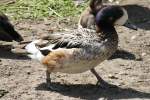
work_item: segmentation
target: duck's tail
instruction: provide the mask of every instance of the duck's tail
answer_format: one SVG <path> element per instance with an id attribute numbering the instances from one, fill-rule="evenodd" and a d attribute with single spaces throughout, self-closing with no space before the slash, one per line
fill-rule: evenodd
<path id="1" fill-rule="evenodd" d="M 36 47 L 36 43 L 37 44 L 43 41 L 40 40 L 36 40 L 28 44 L 25 48 L 26 49 L 28 53 L 27 56 L 31 58 L 32 59 L 37 60 L 41 62 L 43 58 L 51 52 L 54 45 L 52 45 L 52 44 L 46 47 L 40 48 Z"/>
<path id="2" fill-rule="evenodd" d="M 36 40 L 32 42 L 27 45 L 26 45 L 25 49 L 26 49 L 28 53 L 27 56 L 31 58 L 31 59 L 35 59 L 36 60 L 41 61 L 44 56 L 43 54 L 42 56 L 42 54 L 39 49 L 39 48 L 36 47 L 36 44 L 42 41 L 40 40 Z"/>

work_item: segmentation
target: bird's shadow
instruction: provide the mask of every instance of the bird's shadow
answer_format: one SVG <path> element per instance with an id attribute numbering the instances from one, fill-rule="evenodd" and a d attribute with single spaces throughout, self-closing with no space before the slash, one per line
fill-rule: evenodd
<path id="1" fill-rule="evenodd" d="M 108 60 L 116 59 L 119 58 L 127 60 L 136 60 L 136 56 L 132 53 L 125 50 L 120 50 L 118 49 Z"/>
<path id="2" fill-rule="evenodd" d="M 12 50 L 7 50 L 3 48 L 0 48 L 0 58 L 7 59 L 11 59 L 24 60 L 28 60 L 29 58 L 27 56 L 23 55 L 19 55 L 12 52 L 10 51 Z"/>
<path id="3" fill-rule="evenodd" d="M 65 84 L 61 84 L 57 82 L 56 83 L 52 83 L 52 85 L 56 85 L 54 86 L 58 88 L 61 90 L 54 91 L 52 92 L 57 92 L 65 96 L 67 96 L 71 97 L 84 99 L 89 100 L 98 100 L 100 98 L 106 98 L 107 100 L 120 99 L 126 99 L 137 98 L 146 99 L 150 99 L 150 93 L 146 93 L 135 90 L 131 88 L 124 88 L 118 87 L 105 89 L 101 88 L 96 85 L 90 84 L 71 84 L 67 85 Z M 53 90 L 49 90 L 46 86 L 46 83 L 41 83 L 43 84 L 39 84 L 36 88 L 36 90 L 45 91 L 51 91 Z"/>
<path id="4" fill-rule="evenodd" d="M 129 17 L 129 21 L 130 19 L 132 23 L 133 21 L 134 25 L 135 23 L 137 27 L 141 29 L 148 30 L 150 30 L 150 9 L 148 7 L 144 7 L 140 5 L 132 4 L 130 5 L 123 5 L 123 7 L 127 10 Z"/>

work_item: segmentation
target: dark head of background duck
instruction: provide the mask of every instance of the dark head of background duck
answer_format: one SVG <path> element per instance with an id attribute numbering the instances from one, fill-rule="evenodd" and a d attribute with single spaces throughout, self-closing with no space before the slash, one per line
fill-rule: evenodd
<path id="1" fill-rule="evenodd" d="M 8 18 L 5 14 L 1 13 L 0 14 L 0 40 L 6 41 L 10 42 L 14 40 L 18 42 L 23 41 L 23 39 L 21 35 L 16 31 L 11 23 L 10 23 Z"/>
<path id="2" fill-rule="evenodd" d="M 116 6 L 107 6 L 109 7 L 105 7 L 98 12 L 96 16 L 96 24 L 101 30 L 105 30 L 105 27 L 108 31 L 109 28 L 113 28 L 114 27 L 114 23 L 115 23 L 117 19 L 121 18 L 123 16 L 123 12 L 121 8 L 122 7 Z"/>
<path id="3" fill-rule="evenodd" d="M 123 20 L 123 23 L 120 24 L 124 24 L 122 25 L 132 29 L 137 30 L 137 28 L 133 25 L 131 23 L 127 23 L 130 22 L 126 20 L 128 20 L 128 15 L 125 9 L 119 6 L 114 5 L 116 6 L 114 6 L 107 6 L 101 9 L 96 15 L 96 20 L 95 18 L 97 28 L 97 32 L 101 31 L 99 30 L 103 31 L 110 30 L 115 30 L 114 25 L 115 27 L 116 22 L 119 20 Z M 126 18 L 122 19 L 120 18 L 124 17 Z"/>

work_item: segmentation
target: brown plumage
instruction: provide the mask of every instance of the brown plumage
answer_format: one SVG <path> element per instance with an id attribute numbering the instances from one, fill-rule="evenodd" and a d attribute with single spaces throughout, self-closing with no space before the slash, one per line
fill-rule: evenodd
<path id="1" fill-rule="evenodd" d="M 102 4 L 102 0 L 90 0 L 89 6 L 82 12 L 78 23 L 78 28 L 87 28 L 94 29 L 95 25 L 95 16 L 100 9 L 103 9 L 101 8 L 105 6 Z"/>
<path id="2" fill-rule="evenodd" d="M 18 42 L 23 41 L 23 39 L 21 35 L 15 30 L 13 26 L 10 22 L 8 18 L 4 13 L 0 12 L 0 40 L 4 41 L 8 41 L 9 42 L 13 41 L 13 40 Z"/>
<path id="3" fill-rule="evenodd" d="M 50 53 L 42 60 L 42 64 L 46 65 L 47 66 L 47 70 L 50 72 L 54 71 L 56 69 L 61 69 L 64 61 L 70 58 L 69 57 L 69 56 L 65 50 L 60 50 L 62 51 L 55 51 L 51 53 Z"/>

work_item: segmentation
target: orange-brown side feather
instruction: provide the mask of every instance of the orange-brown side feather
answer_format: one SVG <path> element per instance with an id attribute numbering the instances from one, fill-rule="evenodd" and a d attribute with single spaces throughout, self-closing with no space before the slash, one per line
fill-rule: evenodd
<path id="1" fill-rule="evenodd" d="M 64 61 L 68 60 L 69 59 L 71 55 L 67 52 L 69 50 L 57 50 L 59 51 L 54 51 L 50 53 L 45 57 L 44 58 L 42 61 L 43 64 L 47 66 L 47 70 L 50 72 L 51 72 L 56 69 L 60 69 L 64 67 L 63 66 Z"/>

